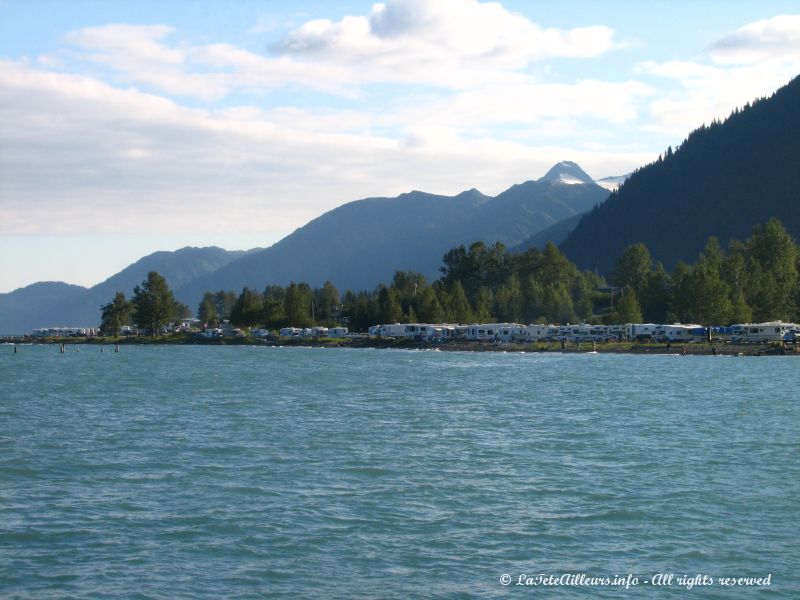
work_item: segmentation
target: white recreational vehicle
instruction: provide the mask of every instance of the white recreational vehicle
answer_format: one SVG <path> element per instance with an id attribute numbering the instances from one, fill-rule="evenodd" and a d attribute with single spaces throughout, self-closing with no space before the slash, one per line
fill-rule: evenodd
<path id="1" fill-rule="evenodd" d="M 792 323 L 786 323 L 779 321 L 773 322 L 737 324 L 733 325 L 731 341 L 742 343 L 753 343 L 775 341 L 782 341 L 791 331 L 800 329 L 800 325 Z"/>
<path id="2" fill-rule="evenodd" d="M 547 339 L 554 336 L 549 332 L 554 326 L 541 324 L 531 324 L 526 327 L 525 336 L 528 341 L 538 341 L 543 339 Z"/>
<path id="3" fill-rule="evenodd" d="M 686 342 L 703 341 L 706 337 L 706 330 L 702 325 L 692 324 L 685 324 L 675 323 L 677 324 L 663 326 L 663 338 L 668 342 Z"/>
<path id="4" fill-rule="evenodd" d="M 630 327 L 628 337 L 632 339 L 641 340 L 650 339 L 654 338 L 661 332 L 659 324 L 649 323 L 643 324 L 631 324 Z"/>
<path id="5" fill-rule="evenodd" d="M 526 339 L 526 332 L 527 328 L 523 325 L 512 323 L 490 323 L 486 324 L 473 324 L 469 326 L 467 334 L 467 339 L 476 340 L 497 340 L 506 342 L 510 341 Z"/>
<path id="6" fill-rule="evenodd" d="M 323 338 L 328 336 L 329 328 L 320 326 L 316 326 L 311 328 L 306 328 L 302 330 L 302 336 L 308 338 Z"/>
<path id="7" fill-rule="evenodd" d="M 393 324 L 383 324 L 370 327 L 369 332 L 370 337 L 381 337 L 404 338 L 412 339 L 425 337 L 428 326 L 427 324 L 411 323 L 397 323 Z"/>

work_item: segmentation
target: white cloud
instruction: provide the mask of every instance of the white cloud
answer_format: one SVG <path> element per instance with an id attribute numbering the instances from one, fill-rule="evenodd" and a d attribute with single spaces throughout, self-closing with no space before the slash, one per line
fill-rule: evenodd
<path id="1" fill-rule="evenodd" d="M 722 65 L 746 65 L 779 59 L 786 59 L 796 64 L 800 59 L 800 15 L 783 15 L 757 21 L 744 26 L 718 40 L 708 48 L 708 54 L 714 63 Z"/>
<path id="2" fill-rule="evenodd" d="M 542 28 L 522 15 L 507 11 L 498 3 L 481 3 L 475 0 L 391 0 L 385 4 L 375 4 L 368 16 L 348 16 L 338 21 L 312 20 L 295 30 L 275 47 L 278 51 L 297 57 L 309 58 L 351 66 L 361 80 L 435 83 L 442 86 L 463 87 L 481 81 L 481 77 L 497 78 L 499 73 L 505 73 L 506 77 L 533 62 L 556 57 L 586 58 L 599 56 L 615 47 L 613 30 L 604 25 L 563 30 Z"/>
<path id="3" fill-rule="evenodd" d="M 275 45 L 271 55 L 261 55 L 226 44 L 194 45 L 170 42 L 176 33 L 171 26 L 115 24 L 80 29 L 69 34 L 65 40 L 80 50 L 79 57 L 113 70 L 121 81 L 142 84 L 174 96 L 191 96 L 215 101 L 237 90 L 260 92 L 291 84 L 354 97 L 358 86 L 373 83 L 425 84 L 461 89 L 498 83 L 523 83 L 529 79 L 524 70 L 531 63 L 555 57 L 592 58 L 614 49 L 614 31 L 605 25 L 570 29 L 544 29 L 523 16 L 508 11 L 497 3 L 480 3 L 475 0 L 391 0 L 385 4 L 375 4 L 368 16 L 348 16 L 338 21 L 310 20 Z"/>
<path id="4" fill-rule="evenodd" d="M 649 106 L 651 119 L 645 129 L 684 136 L 691 130 L 714 119 L 726 118 L 735 108 L 741 107 L 757 98 L 768 95 L 797 76 L 800 71 L 800 16 L 780 16 L 750 23 L 712 43 L 704 54 L 696 60 L 675 60 L 662 63 L 646 62 L 638 65 L 636 71 L 640 75 L 652 75 L 678 85 L 662 92 Z"/>
<path id="5" fill-rule="evenodd" d="M 170 100 L 131 89 L 120 89 L 89 77 L 38 70 L 25 64 L 0 60 L 0 126 L 5 150 L 0 153 L 0 233 L 18 234 L 131 231 L 189 233 L 221 231 L 262 232 L 271 240 L 348 200 L 375 195 L 394 195 L 414 188 L 451 194 L 473 186 L 495 194 L 513 183 L 536 177 L 562 157 L 579 161 L 589 172 L 603 175 L 625 171 L 649 157 L 634 153 L 580 152 L 560 146 L 537 147 L 485 137 L 466 141 L 457 127 L 405 127 L 407 138 L 371 134 L 372 118 L 359 113 L 305 112 L 292 108 L 264 111 L 255 107 L 215 110 L 188 109 Z"/>

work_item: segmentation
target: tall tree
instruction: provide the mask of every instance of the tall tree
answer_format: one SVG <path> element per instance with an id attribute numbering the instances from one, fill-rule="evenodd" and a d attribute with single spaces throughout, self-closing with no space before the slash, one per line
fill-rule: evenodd
<path id="1" fill-rule="evenodd" d="M 244 287 L 231 313 L 230 319 L 233 324 L 246 327 L 254 326 L 260 323 L 264 320 L 264 312 L 263 299 L 262 295 L 246 287 Z"/>
<path id="2" fill-rule="evenodd" d="M 215 302 L 215 294 L 212 292 L 206 292 L 198 308 L 198 317 L 201 322 L 209 327 L 217 327 L 219 323 L 219 318 Z"/>
<path id="3" fill-rule="evenodd" d="M 341 305 L 339 291 L 330 281 L 325 281 L 322 287 L 314 291 L 315 314 L 315 318 L 317 322 L 325 322 L 330 324 L 339 316 Z"/>
<path id="4" fill-rule="evenodd" d="M 150 271 L 141 286 L 135 286 L 132 301 L 134 306 L 133 319 L 138 327 L 150 330 L 151 334 L 158 336 L 162 326 L 168 323 L 175 317 L 177 305 L 173 293 L 163 276 L 156 272 Z"/>
<path id="5" fill-rule="evenodd" d="M 443 310 L 433 286 L 426 286 L 420 295 L 417 314 L 422 323 L 441 323 L 443 320 Z"/>
<path id="6" fill-rule="evenodd" d="M 522 320 L 522 315 L 523 297 L 518 277 L 513 273 L 506 281 L 499 286 L 494 298 L 494 313 L 500 322 L 516 322 Z"/>
<path id="7" fill-rule="evenodd" d="M 286 289 L 284 300 L 284 311 L 289 325 L 296 327 L 311 327 L 314 323 L 312 316 L 312 308 L 313 294 L 311 289 L 307 283 L 299 283 L 291 282 Z"/>
<path id="8" fill-rule="evenodd" d="M 795 293 L 798 282 L 797 262 L 798 258 L 798 249 L 780 221 L 773 218 L 763 225 L 758 225 L 753 228 L 753 233 L 746 243 L 747 253 L 750 260 L 751 280 L 750 287 L 753 292 L 753 309 L 755 318 L 762 320 L 775 319 L 788 320 L 795 311 Z"/>
<path id="9" fill-rule="evenodd" d="M 453 320 L 459 324 L 467 324 L 474 321 L 471 308 L 463 286 L 459 280 L 455 280 L 450 286 L 447 292 L 447 306 L 448 320 Z"/>
<path id="10" fill-rule="evenodd" d="M 126 298 L 123 292 L 117 292 L 113 300 L 102 307 L 102 314 L 101 331 L 103 335 L 115 337 L 119 335 L 121 327 L 129 322 L 132 309 L 132 304 Z"/>
<path id="11" fill-rule="evenodd" d="M 729 324 L 733 308 L 730 299 L 730 289 L 721 274 L 724 256 L 716 237 L 710 237 L 698 262 L 691 271 L 689 278 L 690 285 L 689 289 L 683 291 L 688 295 L 689 311 L 689 317 L 691 321 L 705 325 L 722 325 Z"/>
<path id="12" fill-rule="evenodd" d="M 399 322 L 403 314 L 401 305 L 393 288 L 381 285 L 379 289 L 377 301 L 378 306 L 379 323 L 388 324 Z"/>
<path id="13" fill-rule="evenodd" d="M 630 286 L 637 294 L 641 294 L 647 282 L 651 269 L 652 259 L 649 251 L 643 243 L 635 243 L 626 247 L 616 262 L 613 273 L 614 285 L 621 287 Z"/>
<path id="14" fill-rule="evenodd" d="M 613 318 L 613 322 L 618 324 L 635 323 L 641 323 L 643 319 L 642 311 L 635 292 L 631 286 L 626 286 L 623 290 L 622 296 L 617 303 L 616 307 L 616 311 Z"/>

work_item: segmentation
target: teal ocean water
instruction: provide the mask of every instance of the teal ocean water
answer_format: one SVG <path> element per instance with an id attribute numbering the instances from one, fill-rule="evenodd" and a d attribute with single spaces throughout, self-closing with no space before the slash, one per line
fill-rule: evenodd
<path id="1" fill-rule="evenodd" d="M 767 358 L 470 353 L 301 348 L 124 346 L 119 354 L 95 346 L 69 347 L 63 356 L 54 346 L 0 346 L 0 593 L 2 598 L 580 598 L 591 597 L 800 598 L 800 362 L 795 358 Z M 589 585 L 516 586 L 522 576 L 638 577 L 630 588 Z M 770 586 L 720 585 L 719 577 L 768 577 Z M 713 577 L 714 585 L 692 587 L 679 577 Z M 672 584 L 655 585 L 657 574 L 673 574 Z"/>

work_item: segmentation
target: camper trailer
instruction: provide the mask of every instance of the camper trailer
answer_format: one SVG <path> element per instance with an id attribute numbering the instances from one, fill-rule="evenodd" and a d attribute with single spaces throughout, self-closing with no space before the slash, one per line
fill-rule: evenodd
<path id="1" fill-rule="evenodd" d="M 664 330 L 662 340 L 669 342 L 699 342 L 705 340 L 707 331 L 702 325 L 690 324 L 677 324 L 663 326 Z"/>
<path id="2" fill-rule="evenodd" d="M 784 340 L 784 336 L 788 336 L 789 333 L 799 328 L 799 325 L 792 323 L 786 323 L 779 321 L 773 322 L 737 324 L 732 326 L 732 334 L 731 341 L 735 343 L 759 343 L 775 341 L 779 342 Z"/>
<path id="3" fill-rule="evenodd" d="M 526 326 L 514 323 L 488 323 L 486 324 L 474 324 L 470 325 L 467 333 L 467 339 L 474 340 L 478 340 L 501 341 L 506 342 L 526 339 Z"/>

